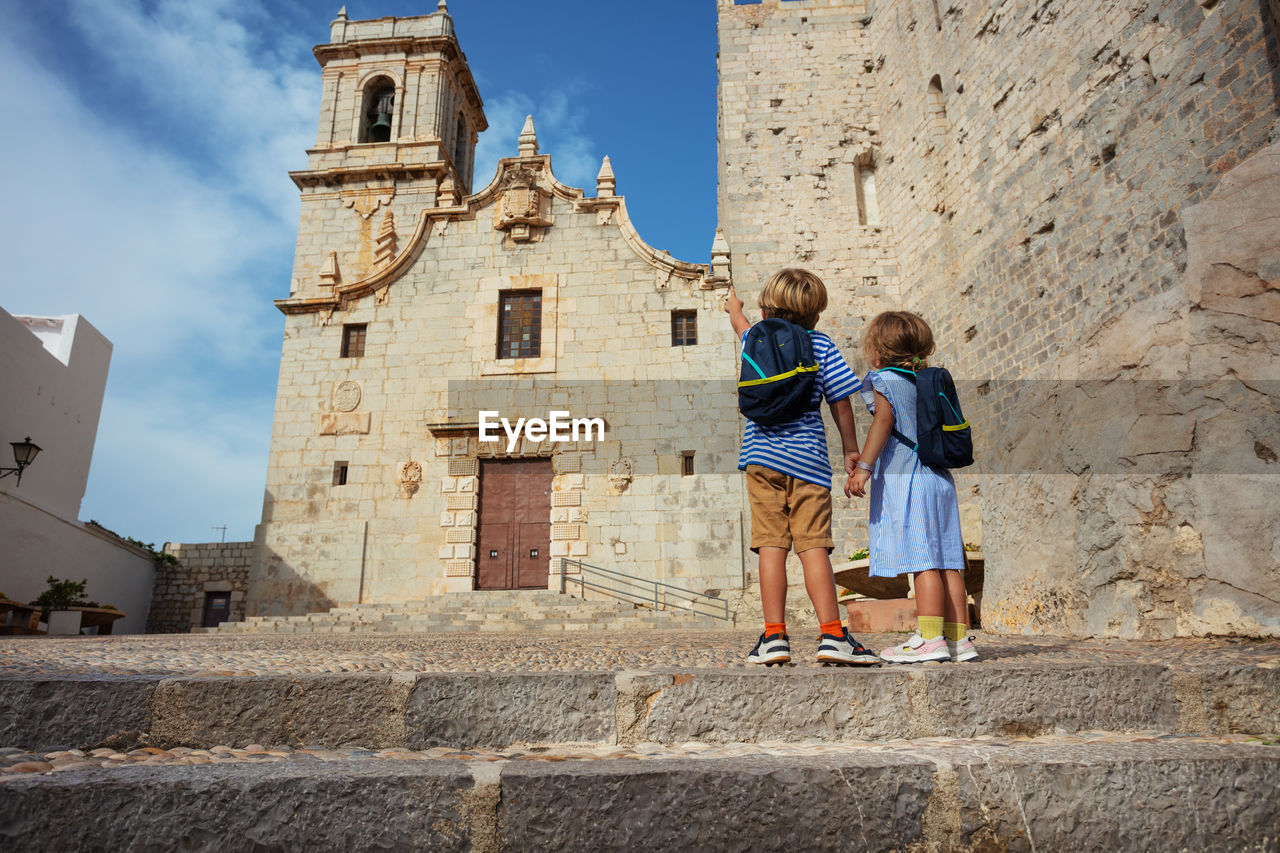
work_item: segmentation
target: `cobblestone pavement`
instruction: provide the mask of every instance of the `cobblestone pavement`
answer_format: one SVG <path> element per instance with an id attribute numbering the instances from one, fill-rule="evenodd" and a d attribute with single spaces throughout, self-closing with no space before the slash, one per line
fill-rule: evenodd
<path id="1" fill-rule="evenodd" d="M 212 675 L 225 676 L 314 673 L 434 672 L 616 671 L 638 669 L 657 671 L 747 667 L 745 656 L 756 640 L 756 632 L 744 630 L 650 631 L 606 635 L 594 632 L 501 634 L 244 636 L 168 635 L 51 638 L 37 637 L 0 637 L 0 677 L 62 676 L 106 678 L 145 675 Z M 982 658 L 964 666 L 1090 663 L 1156 663 L 1178 668 L 1248 666 L 1280 667 L 1280 640 L 1184 639 L 1150 642 L 990 636 L 979 632 L 976 639 Z M 792 629 L 792 651 L 797 667 L 815 667 L 816 631 Z M 860 635 L 858 639 L 876 652 L 904 638 L 903 634 Z"/>
<path id="2" fill-rule="evenodd" d="M 199 749 L 143 747 L 122 752 L 110 748 L 32 752 L 15 747 L 0 748 L 0 781 L 32 773 L 48 773 L 81 768 L 103 768 L 266 763 L 343 762 L 373 760 L 414 761 L 595 761 L 617 759 L 642 760 L 736 758 L 762 756 L 820 756 L 862 751 L 928 753 L 944 747 L 966 747 L 991 753 L 1005 747 L 1026 744 L 1056 746 L 1127 743 L 1195 743 L 1252 745 L 1277 749 L 1274 738 L 1251 735 L 1174 735 L 1158 733 L 1130 733 L 1090 732 L 1077 734 L 1028 737 L 927 738 L 911 740 L 823 742 L 774 742 L 709 744 L 694 741 L 678 745 L 643 743 L 632 746 L 522 746 L 499 749 L 462 749 L 439 747 L 422 750 L 395 748 L 372 750 L 358 747 L 324 748 L 296 748 L 253 744 L 238 748 L 222 745 Z"/>

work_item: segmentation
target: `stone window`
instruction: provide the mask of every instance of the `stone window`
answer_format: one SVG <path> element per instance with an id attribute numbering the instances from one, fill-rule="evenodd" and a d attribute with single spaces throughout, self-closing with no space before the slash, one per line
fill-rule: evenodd
<path id="1" fill-rule="evenodd" d="M 672 346 L 688 346 L 697 344 L 697 312 L 693 310 L 672 311 L 671 319 L 672 339 Z"/>
<path id="2" fill-rule="evenodd" d="M 465 116 L 460 111 L 455 118 L 455 138 L 452 153 L 453 162 L 459 176 L 465 183 L 469 183 L 467 157 L 469 133 Z"/>
<path id="3" fill-rule="evenodd" d="M 341 358 L 357 358 L 364 356 L 367 328 L 367 324 L 344 324 L 341 351 Z"/>
<path id="4" fill-rule="evenodd" d="M 390 142 L 395 100 L 395 84 L 387 77 L 376 77 L 366 85 L 362 101 L 359 142 L 364 143 Z"/>
<path id="5" fill-rule="evenodd" d="M 333 486 L 339 486 L 346 485 L 348 481 L 348 475 L 349 463 L 346 461 L 338 461 L 334 463 L 333 474 Z"/>
<path id="6" fill-rule="evenodd" d="M 692 476 L 694 473 L 694 459 L 695 451 L 683 451 L 681 454 L 681 470 L 682 476 Z"/>
<path id="7" fill-rule="evenodd" d="M 520 291 L 507 291 L 500 293 L 497 359 L 531 358 L 540 357 L 541 318 L 541 290 L 524 290 Z"/>
<path id="8" fill-rule="evenodd" d="M 865 226 L 878 226 L 880 222 L 880 215 L 876 193 L 875 168 L 873 161 L 868 157 L 858 161 L 856 165 L 856 199 L 859 224 Z"/>
<path id="9" fill-rule="evenodd" d="M 940 75 L 934 75 L 928 84 L 927 101 L 927 128 L 929 135 L 936 138 L 945 135 L 949 130 L 949 125 Z"/>

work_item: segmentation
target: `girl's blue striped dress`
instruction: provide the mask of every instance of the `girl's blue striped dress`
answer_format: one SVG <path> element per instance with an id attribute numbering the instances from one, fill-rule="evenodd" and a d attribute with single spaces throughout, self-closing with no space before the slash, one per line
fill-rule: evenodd
<path id="1" fill-rule="evenodd" d="M 869 526 L 870 576 L 887 577 L 935 569 L 964 569 L 964 556 L 956 490 L 950 471 L 924 466 L 912 448 L 891 435 L 876 461 L 869 492 Z M 916 436 L 916 387 L 908 378 L 889 370 L 873 371 L 864 376 L 861 392 L 868 409 L 874 414 L 874 389 L 884 396 L 893 408 L 896 429 L 911 439 Z"/>

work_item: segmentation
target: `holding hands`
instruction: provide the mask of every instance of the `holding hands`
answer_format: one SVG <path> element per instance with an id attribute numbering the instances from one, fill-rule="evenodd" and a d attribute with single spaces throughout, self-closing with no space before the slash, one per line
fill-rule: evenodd
<path id="1" fill-rule="evenodd" d="M 871 472 L 867 470 L 859 468 L 854 470 L 849 476 L 844 489 L 844 493 L 847 498 L 853 496 L 862 497 L 866 497 L 866 487 L 871 477 Z"/>

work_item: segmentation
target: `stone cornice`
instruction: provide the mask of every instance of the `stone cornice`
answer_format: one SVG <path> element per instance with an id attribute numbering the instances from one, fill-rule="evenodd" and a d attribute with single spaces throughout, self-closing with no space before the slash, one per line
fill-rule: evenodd
<path id="1" fill-rule="evenodd" d="M 312 170 L 298 170 L 289 172 L 290 177 L 299 189 L 317 186 L 331 186 L 351 181 L 370 180 L 410 180 L 427 178 L 443 174 L 450 168 L 446 161 L 434 161 L 427 163 L 408 164 L 404 163 L 385 163 Z M 327 151 L 332 149 L 314 149 L 318 151 Z"/>

